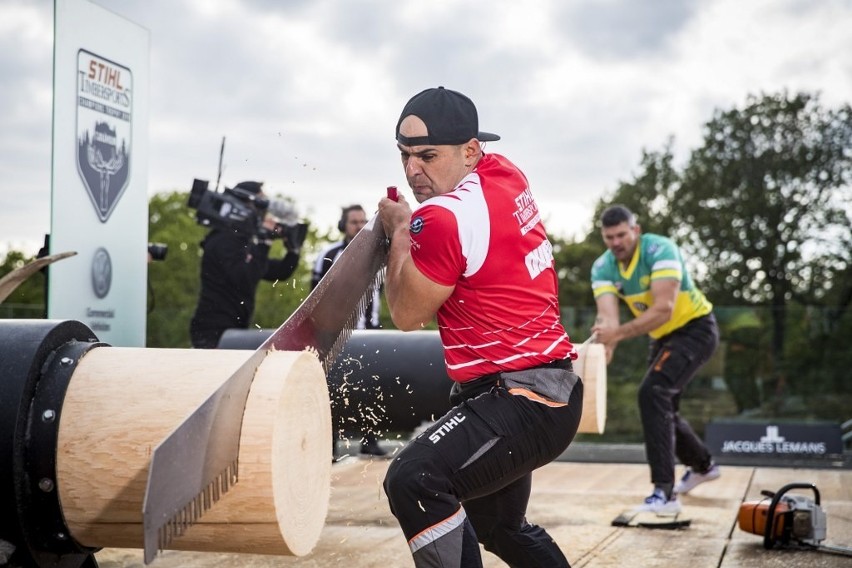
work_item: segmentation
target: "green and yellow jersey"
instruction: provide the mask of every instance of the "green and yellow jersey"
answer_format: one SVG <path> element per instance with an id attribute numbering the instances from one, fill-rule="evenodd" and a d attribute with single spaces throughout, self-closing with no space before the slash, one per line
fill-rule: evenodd
<path id="1" fill-rule="evenodd" d="M 638 316 L 649 308 L 653 303 L 653 296 L 651 292 L 651 282 L 663 279 L 675 279 L 681 282 L 672 317 L 668 322 L 648 333 L 654 339 L 668 334 L 696 318 L 708 314 L 712 311 L 712 305 L 694 285 L 685 266 L 678 247 L 668 238 L 653 234 L 641 234 L 633 256 L 628 266 L 624 270 L 609 249 L 595 260 L 591 271 L 592 289 L 595 298 L 608 294 L 614 294 L 625 302 L 634 316 Z"/>

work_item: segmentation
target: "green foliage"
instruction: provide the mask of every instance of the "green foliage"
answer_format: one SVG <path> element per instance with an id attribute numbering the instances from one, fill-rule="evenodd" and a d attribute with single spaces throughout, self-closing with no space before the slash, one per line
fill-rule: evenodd
<path id="1" fill-rule="evenodd" d="M 553 253 L 559 280 L 559 300 L 560 306 L 577 308 L 595 305 L 590 286 L 589 279 L 591 268 L 594 261 L 601 252 L 601 246 L 584 241 L 578 242 L 558 239 L 553 239 Z"/>
<path id="2" fill-rule="evenodd" d="M 311 268 L 310 260 L 314 256 L 318 238 L 315 229 L 309 227 L 309 235 L 298 267 L 292 276 L 286 281 L 269 282 L 264 280 L 259 284 L 256 296 L 256 306 L 253 325 L 258 328 L 275 329 L 285 321 L 309 294 L 311 290 Z M 282 258 L 285 254 L 284 246 L 281 241 L 276 241 L 270 251 L 270 258 Z"/>
<path id="3" fill-rule="evenodd" d="M 43 271 L 33 275 L 18 285 L 15 289 L 0 305 L 0 318 L 37 318 L 44 317 L 45 295 L 45 276 Z M 0 278 L 32 261 L 35 257 L 27 256 L 23 252 L 11 250 L 0 263 Z"/>
<path id="4" fill-rule="evenodd" d="M 694 254 L 700 255 L 707 267 L 704 287 L 719 300 L 781 306 L 795 298 L 804 303 L 820 302 L 837 282 L 835 276 L 852 262 L 852 223 L 848 214 L 852 197 L 852 109 L 847 105 L 835 110 L 822 109 L 817 98 L 804 94 L 792 96 L 785 93 L 749 98 L 745 108 L 718 112 L 705 127 L 704 144 L 692 153 L 672 212 L 682 242 Z"/>
<path id="5" fill-rule="evenodd" d="M 674 141 L 670 139 L 662 150 L 658 152 L 643 150 L 639 171 L 633 180 L 621 182 L 612 196 L 600 200 L 595 208 L 594 219 L 594 229 L 587 235 L 585 242 L 597 246 L 602 253 L 603 248 L 597 221 L 605 208 L 615 204 L 620 204 L 629 208 L 637 217 L 643 231 L 667 235 L 672 234 L 673 222 L 671 215 L 672 206 L 676 201 L 675 195 L 680 183 L 680 174 L 674 169 L 671 147 Z"/>
<path id="6" fill-rule="evenodd" d="M 852 285 L 837 278 L 852 262 L 852 253 L 846 244 L 852 241 L 852 225 L 847 211 L 852 198 L 852 109 L 847 105 L 837 110 L 822 109 L 816 96 L 779 94 L 749 97 L 745 108 L 718 112 L 706 126 L 704 144 L 693 152 L 676 195 L 678 208 L 674 216 L 686 249 L 702 258 L 706 268 L 704 288 L 716 300 L 772 305 L 771 375 L 776 393 L 780 395 L 793 378 L 785 354 L 788 306 L 793 300 L 809 304 L 823 301 L 831 288 L 849 289 Z"/>
<path id="7" fill-rule="evenodd" d="M 154 195 L 149 202 L 149 241 L 166 244 L 169 250 L 164 261 L 155 261 L 148 264 L 148 308 L 146 344 L 150 347 L 189 347 L 189 322 L 198 298 L 201 250 L 199 244 L 206 233 L 206 229 L 196 223 L 194 212 L 187 206 L 188 192 L 176 191 Z"/>

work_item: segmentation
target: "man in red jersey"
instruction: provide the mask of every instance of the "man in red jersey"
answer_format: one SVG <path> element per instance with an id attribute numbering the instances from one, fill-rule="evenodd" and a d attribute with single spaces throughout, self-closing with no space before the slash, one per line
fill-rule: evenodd
<path id="1" fill-rule="evenodd" d="M 417 567 L 482 567 L 478 542 L 512 567 L 569 567 L 566 557 L 544 529 L 525 520 L 533 470 L 552 461 L 565 450 L 577 432 L 582 410 L 582 382 L 571 368 L 577 352 L 561 324 L 552 249 L 524 174 L 503 156 L 484 153 L 482 142 L 499 140 L 499 136 L 479 131 L 477 111 L 470 98 L 441 86 L 418 93 L 404 107 L 395 131 L 407 181 L 420 205 L 413 212 L 404 197 L 379 201 L 379 216 L 391 241 L 385 288 L 387 302 L 395 325 L 405 331 L 419 329 L 437 316 L 448 374 L 453 381 L 450 398 L 456 407 L 407 445 L 390 465 L 383 485 L 392 511 L 401 525 Z"/>

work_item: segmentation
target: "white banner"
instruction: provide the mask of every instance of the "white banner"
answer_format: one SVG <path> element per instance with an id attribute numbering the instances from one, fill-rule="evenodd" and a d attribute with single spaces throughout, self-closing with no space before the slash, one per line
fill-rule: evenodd
<path id="1" fill-rule="evenodd" d="M 76 319 L 88 325 L 102 341 L 117 346 L 144 347 L 146 331 L 147 229 L 148 212 L 147 181 L 149 34 L 145 29 L 86 0 L 55 0 L 54 93 L 52 190 L 50 253 L 76 251 L 78 255 L 50 266 L 47 316 L 52 319 Z"/>

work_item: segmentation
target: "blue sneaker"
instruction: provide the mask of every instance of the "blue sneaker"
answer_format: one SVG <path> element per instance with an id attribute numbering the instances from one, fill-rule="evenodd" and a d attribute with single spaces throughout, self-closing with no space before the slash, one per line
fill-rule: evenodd
<path id="1" fill-rule="evenodd" d="M 651 512 L 660 515 L 676 515 L 681 512 L 681 504 L 677 498 L 677 494 L 673 494 L 671 499 L 667 498 L 663 490 L 659 489 L 655 489 L 653 493 L 645 499 L 643 503 L 634 509 L 634 512 Z"/>
<path id="2" fill-rule="evenodd" d="M 675 494 L 686 494 L 700 484 L 706 482 L 714 480 L 719 478 L 721 474 L 720 469 L 716 464 L 712 464 L 710 468 L 705 473 L 698 473 L 689 468 L 686 471 L 679 482 L 675 486 L 673 490 Z"/>

